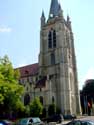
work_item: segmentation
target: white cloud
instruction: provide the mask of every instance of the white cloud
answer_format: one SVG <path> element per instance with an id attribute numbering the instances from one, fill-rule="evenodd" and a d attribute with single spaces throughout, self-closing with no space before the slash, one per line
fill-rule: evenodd
<path id="1" fill-rule="evenodd" d="M 13 29 L 7 26 L 0 26 L 0 32 L 2 33 L 6 33 L 4 32 L 10 33 L 12 30 Z"/>

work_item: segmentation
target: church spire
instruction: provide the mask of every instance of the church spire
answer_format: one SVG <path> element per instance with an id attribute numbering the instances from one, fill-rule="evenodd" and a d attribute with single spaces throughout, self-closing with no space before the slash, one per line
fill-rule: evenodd
<path id="1" fill-rule="evenodd" d="M 51 3 L 49 15 L 49 18 L 53 18 L 54 17 L 59 16 L 59 13 L 61 9 L 60 3 L 59 5 L 58 0 L 52 0 Z"/>

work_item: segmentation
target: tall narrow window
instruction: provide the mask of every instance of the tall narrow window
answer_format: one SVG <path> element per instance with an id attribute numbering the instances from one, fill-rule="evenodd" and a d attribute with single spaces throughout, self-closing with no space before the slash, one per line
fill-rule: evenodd
<path id="1" fill-rule="evenodd" d="M 53 48 L 56 48 L 56 31 L 54 29 L 53 34 Z"/>
<path id="2" fill-rule="evenodd" d="M 24 105 L 28 105 L 30 102 L 30 98 L 29 94 L 26 94 L 24 97 Z"/>
<path id="3" fill-rule="evenodd" d="M 43 106 L 43 98 L 44 97 L 40 96 L 40 101 Z"/>
<path id="4" fill-rule="evenodd" d="M 52 96 L 52 103 L 56 102 L 55 101 L 54 96 Z"/>
<path id="5" fill-rule="evenodd" d="M 52 34 L 50 30 L 48 37 L 48 48 L 52 48 Z"/>
<path id="6" fill-rule="evenodd" d="M 51 65 L 54 65 L 55 63 L 55 57 L 54 53 L 51 53 Z"/>

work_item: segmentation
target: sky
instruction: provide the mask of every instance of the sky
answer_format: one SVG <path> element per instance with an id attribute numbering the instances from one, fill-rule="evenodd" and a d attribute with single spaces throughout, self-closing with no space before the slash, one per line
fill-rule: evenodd
<path id="1" fill-rule="evenodd" d="M 46 18 L 47 19 L 48 18 L 51 0 L 4 0 L 0 0 L 0 56 L 2 57 L 7 54 L 15 69 L 17 67 L 35 63 L 38 62 L 38 56 L 40 47 L 40 19 L 42 11 L 43 10 L 44 10 Z M 67 15 L 67 13 L 70 17 L 72 24 L 72 29 L 74 34 L 76 58 L 77 62 L 78 76 L 79 87 L 81 90 L 86 79 L 94 78 L 94 50 L 94 0 L 59 0 L 63 10 L 63 14 L 66 20 Z"/>

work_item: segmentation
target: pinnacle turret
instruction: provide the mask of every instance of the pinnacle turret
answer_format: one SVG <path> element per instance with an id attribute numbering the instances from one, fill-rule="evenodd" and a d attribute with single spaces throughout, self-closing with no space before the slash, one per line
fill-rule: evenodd
<path id="1" fill-rule="evenodd" d="M 71 25 L 71 23 L 69 15 L 67 15 L 67 24 L 70 30 L 72 30 Z"/>
<path id="2" fill-rule="evenodd" d="M 42 14 L 41 18 L 45 18 L 45 15 L 43 10 L 42 9 Z"/>
<path id="3" fill-rule="evenodd" d="M 45 19 L 46 21 L 44 11 L 42 9 L 41 21 L 41 26 L 42 28 L 45 24 Z"/>

